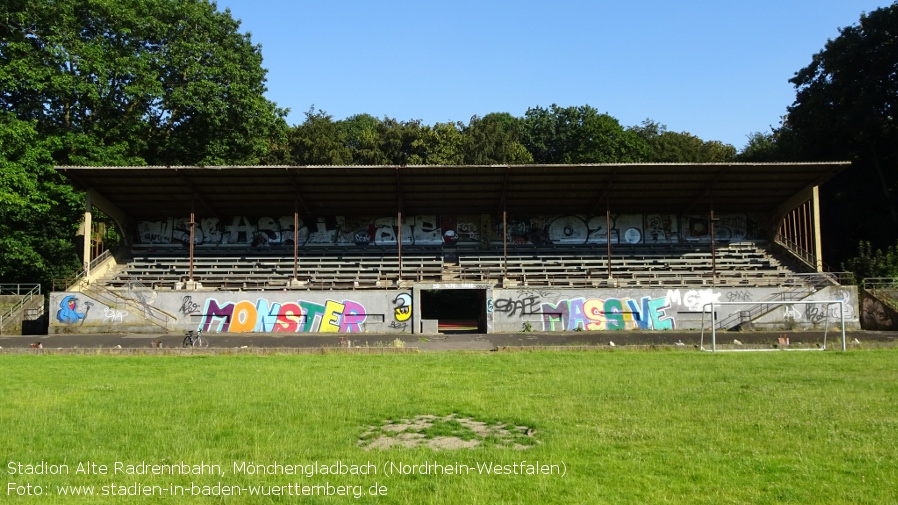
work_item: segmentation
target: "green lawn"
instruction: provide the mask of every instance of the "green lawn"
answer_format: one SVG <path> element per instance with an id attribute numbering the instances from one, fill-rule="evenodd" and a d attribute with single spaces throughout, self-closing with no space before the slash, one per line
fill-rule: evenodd
<path id="1" fill-rule="evenodd" d="M 0 355 L 2 406 L 0 410 L 0 444 L 3 479 L 0 503 L 447 503 L 518 503 L 885 504 L 898 503 L 898 348 L 841 352 L 781 352 L 712 354 L 659 351 L 289 355 L 275 356 L 144 356 Z M 532 448 L 522 449 L 487 438 L 475 449 L 434 450 L 425 447 L 364 450 L 358 440 L 384 430 L 384 424 L 421 415 L 442 416 L 438 425 L 424 432 L 426 438 L 469 430 L 455 419 L 471 418 L 489 425 L 531 427 Z M 368 471 L 368 475 L 235 475 L 234 463 L 317 465 Z M 113 475 L 115 464 L 134 465 L 218 465 L 224 475 Z M 58 486 L 94 485 L 94 491 L 138 491 L 138 486 L 156 486 L 156 496 L 60 497 Z M 384 475 L 385 466 L 416 465 L 418 470 L 471 469 L 466 474 Z M 319 496 L 249 496 L 251 486 L 278 486 L 283 493 L 318 492 Z M 241 496 L 171 497 L 171 491 L 220 492 L 239 485 Z M 29 475 L 18 472 L 39 469 L 41 463 L 68 467 L 68 475 Z M 107 465 L 108 474 L 76 474 L 79 462 Z M 489 475 L 478 469 L 495 464 L 517 474 Z M 29 485 L 44 492 L 40 497 L 19 496 Z M 374 485 L 387 496 L 366 496 Z M 534 469 L 551 471 L 549 475 L 527 475 Z"/>

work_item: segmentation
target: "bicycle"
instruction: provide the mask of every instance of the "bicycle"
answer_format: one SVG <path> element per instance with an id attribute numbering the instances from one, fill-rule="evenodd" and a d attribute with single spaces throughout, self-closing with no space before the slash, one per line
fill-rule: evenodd
<path id="1" fill-rule="evenodd" d="M 209 346 L 209 342 L 207 338 L 201 337 L 202 330 L 187 330 L 185 333 L 185 337 L 183 341 L 183 347 L 189 347 L 204 348 Z"/>

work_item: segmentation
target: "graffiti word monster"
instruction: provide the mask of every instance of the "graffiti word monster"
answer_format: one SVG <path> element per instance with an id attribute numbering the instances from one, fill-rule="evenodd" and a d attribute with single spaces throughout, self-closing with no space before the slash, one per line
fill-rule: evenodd
<path id="1" fill-rule="evenodd" d="M 270 302 L 267 298 L 258 298 L 255 303 L 247 300 L 222 303 L 213 298 L 207 299 L 200 324 L 200 330 L 208 332 L 330 332 L 339 333 L 362 332 L 364 323 L 367 317 L 364 306 L 357 302 L 350 300 L 337 301 L 328 299 L 324 304 L 301 300 L 285 303 Z"/>

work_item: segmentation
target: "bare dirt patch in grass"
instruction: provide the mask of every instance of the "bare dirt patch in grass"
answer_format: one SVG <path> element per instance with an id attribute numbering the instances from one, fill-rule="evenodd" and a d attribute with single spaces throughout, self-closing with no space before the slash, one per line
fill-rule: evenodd
<path id="1" fill-rule="evenodd" d="M 454 414 L 439 416 L 426 414 L 409 419 L 388 419 L 378 426 L 369 426 L 359 439 L 358 445 L 366 450 L 377 449 L 427 447 L 436 450 L 446 450 L 467 449 L 484 446 L 489 447 L 505 447 L 522 450 L 531 448 L 540 443 L 535 437 L 537 431 L 530 427 L 498 422 L 490 423 Z"/>

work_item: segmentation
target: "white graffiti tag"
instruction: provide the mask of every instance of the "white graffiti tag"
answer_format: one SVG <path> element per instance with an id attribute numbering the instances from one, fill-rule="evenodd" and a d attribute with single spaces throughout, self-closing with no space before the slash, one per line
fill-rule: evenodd
<path id="1" fill-rule="evenodd" d="M 667 297 L 669 306 L 677 305 L 684 306 L 687 310 L 695 312 L 710 311 L 710 306 L 705 305 L 719 302 L 722 295 L 722 292 L 715 292 L 709 288 L 705 290 L 690 290 L 685 292 L 685 294 L 681 294 L 680 290 L 668 290 Z"/>
<path id="2" fill-rule="evenodd" d="M 123 322 L 124 317 L 128 316 L 128 312 L 124 311 L 120 311 L 113 309 L 109 307 L 104 307 L 104 323 L 111 322 Z"/>
<path id="3" fill-rule="evenodd" d="M 786 305 L 784 309 L 783 316 L 784 320 L 789 321 L 798 321 L 802 319 L 802 315 L 800 311 L 799 311 L 792 305 Z"/>

